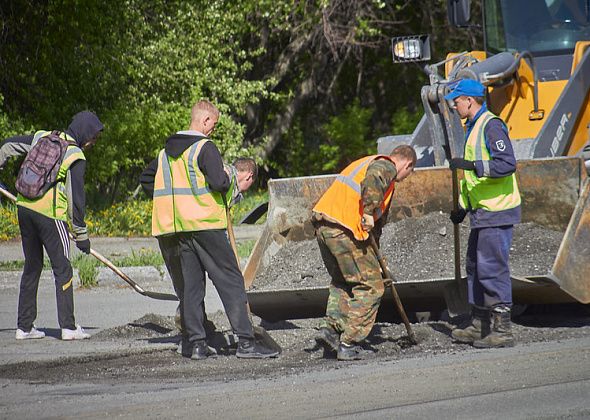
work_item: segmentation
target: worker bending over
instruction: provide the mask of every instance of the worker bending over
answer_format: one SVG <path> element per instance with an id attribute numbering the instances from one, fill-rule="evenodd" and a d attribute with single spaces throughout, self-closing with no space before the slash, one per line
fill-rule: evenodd
<path id="1" fill-rule="evenodd" d="M 371 352 L 360 346 L 372 329 L 384 290 L 384 283 L 378 260 L 368 238 L 371 233 L 378 244 L 382 229 L 386 221 L 396 182 L 401 182 L 413 172 L 417 158 L 412 146 L 398 146 L 390 155 L 375 155 L 362 158 L 352 163 L 344 169 L 314 207 L 312 216 L 323 261 L 331 277 L 329 296 L 325 318 L 317 339 L 328 350 L 336 353 L 339 360 L 354 360 L 370 356 Z"/>

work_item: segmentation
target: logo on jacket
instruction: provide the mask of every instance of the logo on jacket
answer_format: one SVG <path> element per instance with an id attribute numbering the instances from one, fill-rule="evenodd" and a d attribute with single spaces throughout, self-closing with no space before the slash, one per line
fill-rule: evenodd
<path id="1" fill-rule="evenodd" d="M 500 140 L 496 141 L 496 146 L 498 150 L 502 152 L 505 151 L 506 147 L 504 140 Z"/>

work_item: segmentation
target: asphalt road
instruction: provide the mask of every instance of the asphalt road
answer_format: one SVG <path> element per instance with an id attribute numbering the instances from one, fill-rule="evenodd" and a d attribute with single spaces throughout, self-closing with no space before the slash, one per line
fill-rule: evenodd
<path id="1" fill-rule="evenodd" d="M 197 376 L 193 381 L 124 383 L 120 381 L 95 383 L 53 384 L 26 382 L 8 382 L 0 378 L 2 418 L 166 418 L 202 418 L 320 418 L 487 419 L 507 418 L 514 419 L 580 419 L 590 417 L 590 338 L 562 342 L 536 343 L 526 347 L 401 360 L 396 362 L 379 362 L 364 364 L 347 363 L 336 369 L 262 379 L 202 383 Z"/>

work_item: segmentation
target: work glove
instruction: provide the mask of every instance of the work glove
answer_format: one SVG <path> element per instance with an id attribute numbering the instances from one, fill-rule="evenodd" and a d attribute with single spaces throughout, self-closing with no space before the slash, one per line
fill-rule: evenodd
<path id="1" fill-rule="evenodd" d="M 459 224 L 463 221 L 467 214 L 466 210 L 462 208 L 457 209 L 459 210 L 452 210 L 450 214 L 450 219 L 453 223 L 454 224 Z"/>
<path id="2" fill-rule="evenodd" d="M 86 254 L 90 254 L 90 248 L 91 250 L 89 238 L 84 240 L 78 241 L 76 241 L 76 247 L 81 251 Z"/>
<path id="3" fill-rule="evenodd" d="M 374 219 L 372 215 L 364 214 L 361 220 L 361 227 L 367 232 L 374 228 Z"/>
<path id="4" fill-rule="evenodd" d="M 462 158 L 452 158 L 449 164 L 450 169 L 454 170 L 455 169 L 471 170 L 475 170 L 475 162 L 473 161 L 469 161 Z"/>

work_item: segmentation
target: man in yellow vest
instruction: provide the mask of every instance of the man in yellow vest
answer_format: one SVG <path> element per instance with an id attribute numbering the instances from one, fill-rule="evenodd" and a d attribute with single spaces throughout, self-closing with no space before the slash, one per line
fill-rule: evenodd
<path id="1" fill-rule="evenodd" d="M 444 99 L 451 101 L 462 120 L 467 118 L 464 157 L 451 159 L 450 169 L 463 169 L 465 178 L 461 181 L 460 210 L 451 212 L 451 220 L 456 224 L 461 223 L 468 213 L 470 217 L 470 227 L 466 263 L 469 301 L 472 306 L 472 318 L 469 326 L 453 330 L 452 337 L 459 342 L 470 343 L 479 348 L 506 347 L 515 345 L 511 329 L 512 291 L 509 264 L 509 254 L 513 233 L 513 225 L 521 221 L 521 200 L 515 174 L 516 160 L 506 126 L 503 121 L 488 110 L 485 101 L 485 87 L 477 81 L 466 79 L 460 81 Z"/>
<path id="2" fill-rule="evenodd" d="M 90 251 L 90 244 L 84 219 L 85 207 L 84 177 L 86 166 L 86 159 L 83 152 L 94 145 L 103 128 L 103 124 L 93 112 L 83 111 L 74 116 L 68 129 L 58 135 L 69 143 L 59 169 L 55 185 L 38 198 L 30 199 L 19 194 L 17 198 L 18 217 L 25 262 L 20 284 L 16 340 L 44 338 L 45 333 L 36 329 L 33 323 L 37 315 L 37 294 L 41 272 L 43 267 L 43 247 L 50 259 L 55 280 L 58 317 L 62 340 L 72 340 L 85 339 L 91 336 L 75 323 L 73 293 L 73 270 L 69 259 L 70 249 L 67 219 L 72 222 L 72 232 L 78 248 L 87 255 Z M 9 157 L 27 154 L 40 139 L 51 132 L 38 130 L 34 135 L 17 136 L 6 139 L 0 147 L 0 168 Z"/>
<path id="3" fill-rule="evenodd" d="M 204 324 L 205 273 L 208 274 L 220 297 L 233 330 L 238 337 L 237 358 L 264 358 L 277 356 L 278 352 L 265 348 L 255 341 L 252 327 L 247 310 L 247 300 L 243 278 L 227 236 L 226 195 L 231 185 L 231 180 L 224 168 L 220 152 L 208 137 L 214 130 L 219 117 L 219 110 L 209 101 L 202 100 L 193 105 L 189 130 L 176 133 L 167 139 L 165 148 L 160 151 L 154 180 L 152 226 L 152 234 L 157 237 L 176 235 L 178 239 L 178 249 L 184 285 L 182 300 L 182 315 L 186 336 L 182 343 L 182 354 L 197 360 L 215 356 L 215 351 L 207 345 Z"/>
<path id="4" fill-rule="evenodd" d="M 157 237 L 159 247 L 174 288 L 180 302 L 176 310 L 175 321 L 176 326 L 180 330 L 185 342 L 187 341 L 186 331 L 182 315 L 184 297 L 184 278 L 182 273 L 178 243 L 178 235 L 171 234 Z M 257 165 L 254 159 L 247 157 L 240 157 L 235 160 L 232 165 L 224 165 L 224 169 L 230 177 L 230 188 L 226 194 L 226 198 L 229 208 L 240 202 L 243 198 L 243 193 L 247 191 L 253 184 L 257 177 L 258 171 Z M 145 193 L 151 198 L 153 198 L 155 177 L 158 167 L 158 159 L 154 159 L 142 173 L 139 180 Z M 211 325 L 207 320 L 206 313 L 204 313 L 204 322 L 207 332 L 212 332 Z M 179 352 L 182 353 L 182 341 L 179 346 Z M 205 311 L 204 304 L 203 311 Z"/>
<path id="5" fill-rule="evenodd" d="M 352 163 L 344 169 L 314 207 L 312 216 L 323 261 L 332 279 L 325 319 L 316 339 L 329 351 L 336 352 L 338 360 L 355 360 L 370 356 L 371 352 L 364 349 L 361 344 L 371 331 L 384 290 L 384 284 L 378 260 L 368 240 L 370 233 L 378 241 L 387 217 L 396 182 L 401 182 L 413 172 L 418 157 L 411 146 L 403 145 L 394 149 L 389 156 L 375 155 L 362 158 Z"/>

